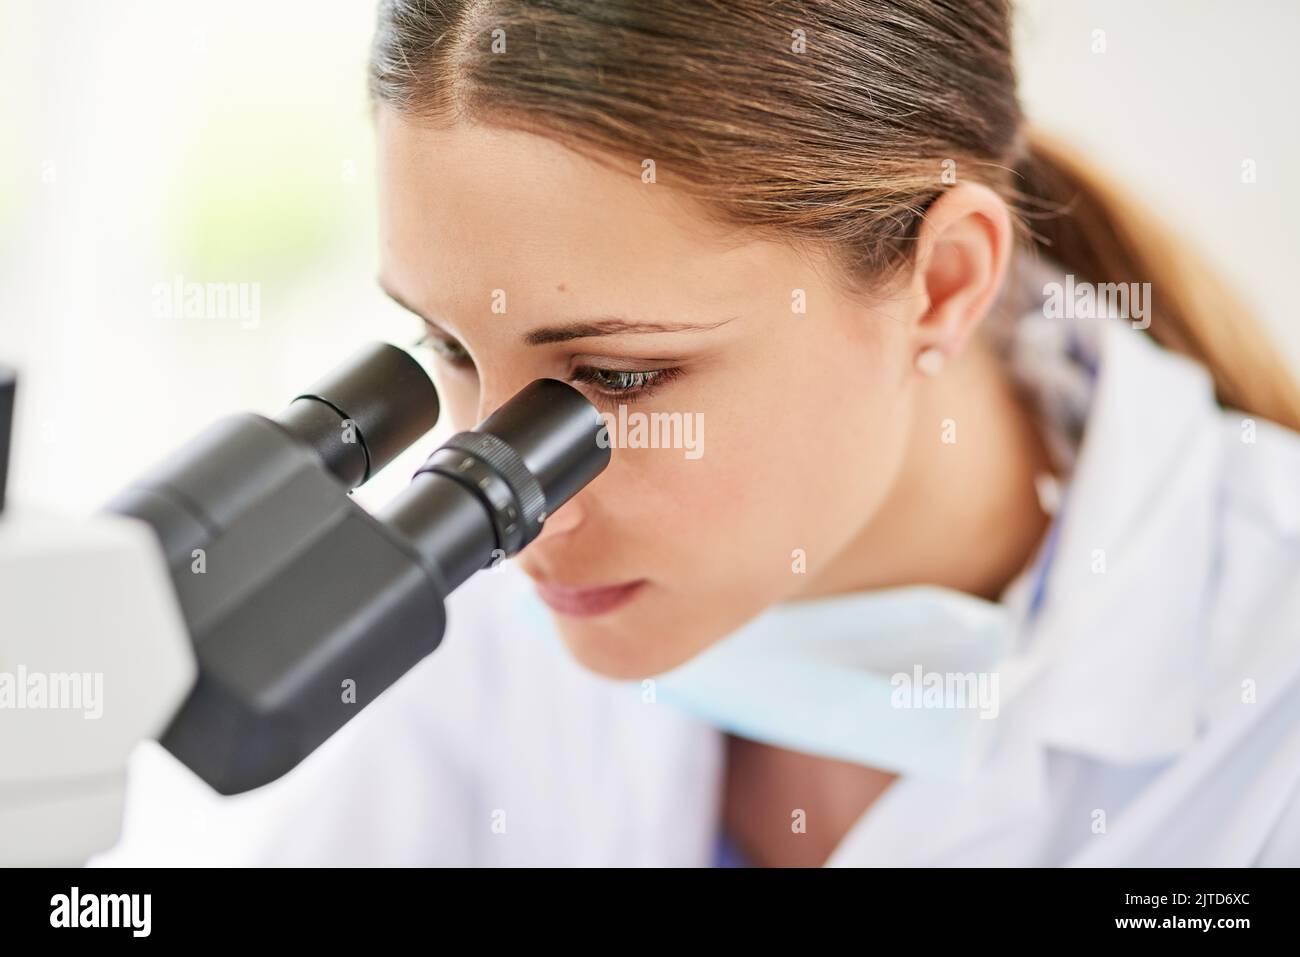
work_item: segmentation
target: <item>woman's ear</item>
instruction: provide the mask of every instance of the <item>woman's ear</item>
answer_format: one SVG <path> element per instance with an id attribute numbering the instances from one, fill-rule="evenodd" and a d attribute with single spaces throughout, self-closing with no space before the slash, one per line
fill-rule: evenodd
<path id="1" fill-rule="evenodd" d="M 918 236 L 917 257 L 911 288 L 920 307 L 913 316 L 915 357 L 918 370 L 931 375 L 959 354 L 996 299 L 1006 275 L 1014 238 L 1009 211 L 1001 198 L 989 186 L 967 181 L 951 188 L 932 203 L 925 216 Z"/>

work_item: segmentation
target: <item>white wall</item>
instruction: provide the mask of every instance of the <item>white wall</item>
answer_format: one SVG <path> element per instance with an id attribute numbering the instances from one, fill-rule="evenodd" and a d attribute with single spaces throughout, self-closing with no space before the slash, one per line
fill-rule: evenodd
<path id="1" fill-rule="evenodd" d="M 1220 268 L 1277 335 L 1294 368 L 1300 369 L 1300 323 L 1292 287 L 1300 254 L 1300 125 L 1296 123 L 1300 70 L 1295 46 L 1300 35 L 1300 5 L 1292 0 L 1086 0 L 1020 0 L 1019 55 L 1023 101 L 1031 119 L 1070 138 L 1119 175 Z M 1257 181 L 1242 182 L 1242 163 L 1253 159 Z M 1105 52 L 1094 52 L 1095 31 L 1103 31 Z"/>

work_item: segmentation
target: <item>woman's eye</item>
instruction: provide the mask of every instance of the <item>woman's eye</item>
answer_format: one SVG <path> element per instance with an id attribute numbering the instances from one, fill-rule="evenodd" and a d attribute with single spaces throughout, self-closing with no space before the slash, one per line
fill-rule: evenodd
<path id="1" fill-rule="evenodd" d="M 607 398 L 626 400 L 644 398 L 668 381 L 680 374 L 681 370 L 676 368 L 641 371 L 626 371 L 599 369 L 591 367 L 580 367 L 572 374 L 572 381 L 586 383 L 594 386 L 599 394 Z"/>
<path id="2" fill-rule="evenodd" d="M 611 370 L 585 366 L 576 368 L 571 377 L 572 382 L 592 385 L 599 398 L 626 401 L 633 401 L 648 396 L 660 386 L 680 374 L 682 370 L 677 368 L 637 371 Z M 466 349 L 456 340 L 440 337 L 430 333 L 425 335 L 418 344 L 428 348 L 451 367 L 474 370 L 473 360 Z"/>
<path id="3" fill-rule="evenodd" d="M 473 360 L 461 344 L 453 340 L 441 338 L 430 334 L 424 337 L 422 344 L 426 345 L 439 357 L 452 366 L 461 367 L 472 367 Z"/>

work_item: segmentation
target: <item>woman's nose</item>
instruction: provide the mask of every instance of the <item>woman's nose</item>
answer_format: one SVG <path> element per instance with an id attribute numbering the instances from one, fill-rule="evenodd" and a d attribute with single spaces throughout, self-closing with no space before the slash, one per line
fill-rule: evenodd
<path id="1" fill-rule="evenodd" d="M 473 425 L 472 427 L 475 428 L 484 421 L 487 417 L 504 403 L 505 399 L 494 396 L 489 399 L 485 394 L 481 394 L 480 400 L 477 407 Z"/>
<path id="2" fill-rule="evenodd" d="M 573 530 L 579 526 L 583 519 L 585 508 L 583 500 L 583 495 L 579 494 L 565 503 L 545 519 L 541 531 L 534 541 L 538 542 L 550 540 Z"/>
<path id="3" fill-rule="evenodd" d="M 523 379 L 500 384 L 494 384 L 489 387 L 480 387 L 476 412 L 475 426 L 482 423 L 487 417 L 504 405 L 533 380 Z"/>

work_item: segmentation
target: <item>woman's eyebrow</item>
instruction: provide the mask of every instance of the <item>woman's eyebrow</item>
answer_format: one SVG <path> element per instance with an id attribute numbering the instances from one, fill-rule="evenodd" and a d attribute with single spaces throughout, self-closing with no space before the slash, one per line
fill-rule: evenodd
<path id="1" fill-rule="evenodd" d="M 530 345 L 541 345 L 585 338 L 612 335 L 706 330 L 716 328 L 729 322 L 738 317 L 732 316 L 714 323 L 700 324 L 676 323 L 637 322 L 616 318 L 603 318 L 535 329 L 524 334 L 523 343 Z"/>
<path id="2" fill-rule="evenodd" d="M 639 322 L 613 317 L 603 317 L 566 324 L 538 328 L 525 333 L 521 339 L 525 345 L 543 345 L 585 338 L 614 335 L 707 330 L 717 328 L 734 320 L 737 316 L 731 316 L 716 322 L 701 324 L 678 323 Z M 436 329 L 440 329 L 439 325 L 405 302 L 381 282 L 380 287 L 392 300 Z"/>

